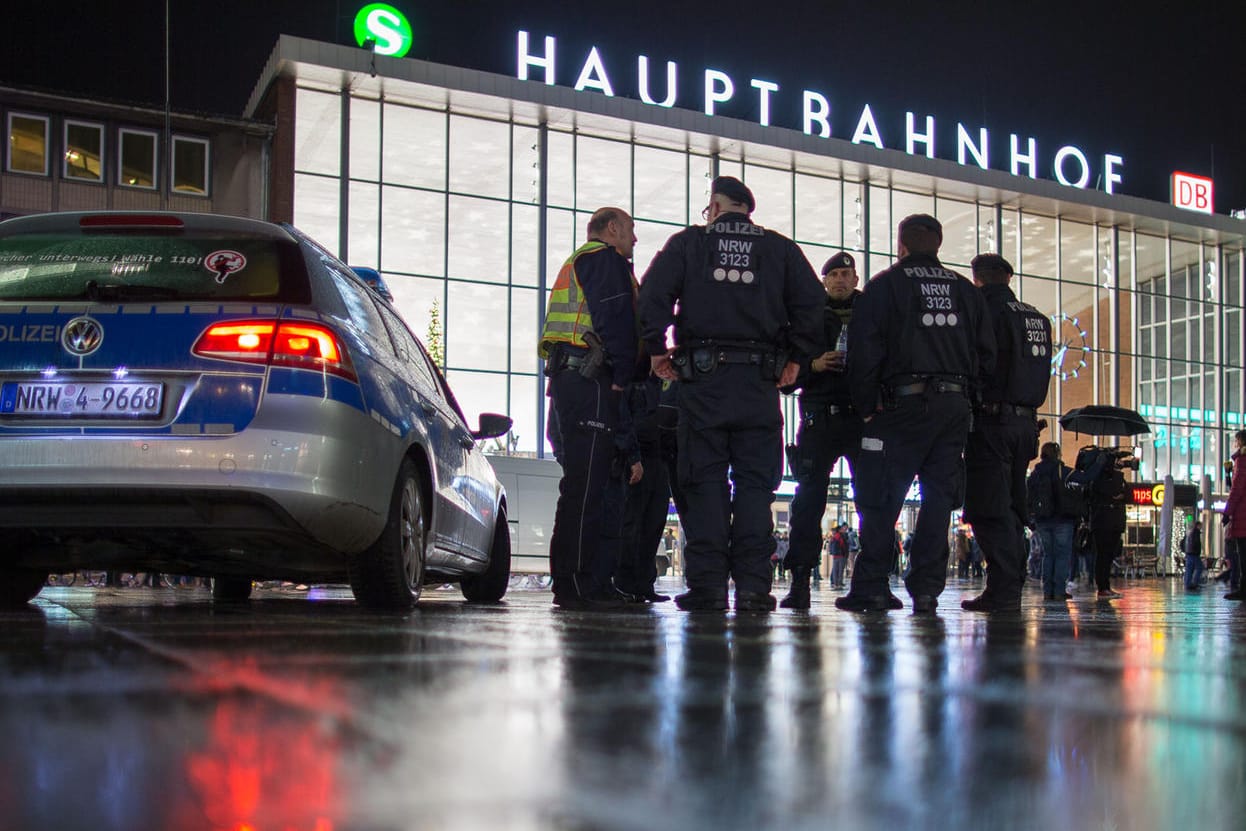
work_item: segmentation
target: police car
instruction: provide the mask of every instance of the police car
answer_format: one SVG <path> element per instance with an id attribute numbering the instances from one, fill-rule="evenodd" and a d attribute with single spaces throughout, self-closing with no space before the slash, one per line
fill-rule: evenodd
<path id="1" fill-rule="evenodd" d="M 145 570 L 212 576 L 217 600 L 245 600 L 255 579 L 350 583 L 358 603 L 379 608 L 408 608 L 418 600 L 423 584 L 457 581 L 469 601 L 497 601 L 506 591 L 511 557 L 505 493 L 477 443 L 508 432 L 510 418 L 485 413 L 471 431 L 443 377 L 397 313 L 346 266 L 290 225 L 203 214 L 104 212 L 51 214 L 14 218 L 0 224 L 0 603 L 22 605 L 39 593 L 46 574 L 80 569 Z"/>

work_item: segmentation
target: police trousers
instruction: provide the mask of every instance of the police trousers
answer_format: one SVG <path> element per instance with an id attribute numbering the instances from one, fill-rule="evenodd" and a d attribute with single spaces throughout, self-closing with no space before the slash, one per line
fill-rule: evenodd
<path id="1" fill-rule="evenodd" d="M 686 531 L 685 576 L 689 589 L 725 593 L 730 578 L 739 591 L 768 593 L 772 576 L 769 559 L 774 546 L 771 505 L 782 474 L 782 421 L 778 391 L 773 380 L 765 380 L 756 366 L 745 364 L 725 364 L 680 386 L 678 479 L 687 511 L 681 517 Z"/>
<path id="2" fill-rule="evenodd" d="M 964 517 L 973 527 L 975 537 L 983 551 L 987 562 L 986 591 L 989 595 L 1013 599 L 1020 594 L 1028 552 L 1023 529 L 1028 520 L 1026 489 L 1026 475 L 1030 461 L 1038 455 L 1038 434 L 1034 418 L 1009 414 L 979 416 L 973 432 L 969 435 L 965 450 L 966 482 Z"/>
<path id="3" fill-rule="evenodd" d="M 652 591 L 657 577 L 656 554 L 666 523 L 671 493 L 666 464 L 656 443 L 641 443 L 643 474 L 641 480 L 633 485 L 622 483 L 625 490 L 621 548 L 618 569 L 615 575 L 615 586 L 622 591 L 632 594 L 646 594 Z"/>
<path id="4" fill-rule="evenodd" d="M 948 557 L 948 528 L 951 512 L 962 504 L 964 493 L 964 470 L 963 453 L 970 423 L 970 404 L 961 393 L 931 393 L 898 397 L 894 408 L 877 414 L 865 424 L 854 476 L 855 499 L 861 519 L 860 550 L 851 581 L 851 595 L 879 595 L 887 591 L 888 576 L 896 550 L 896 523 L 915 475 L 919 479 L 921 503 L 910 551 L 910 568 L 905 582 L 910 594 L 938 596 L 945 586 Z"/>
<path id="5" fill-rule="evenodd" d="M 606 500 L 605 494 L 615 453 L 614 432 L 619 420 L 619 393 L 611 389 L 610 378 L 586 379 L 575 370 L 562 370 L 551 378 L 551 399 L 558 418 L 562 449 L 560 460 L 563 469 L 550 543 L 550 570 L 555 595 L 568 598 L 601 597 L 612 590 L 611 579 L 617 556 L 617 543 L 621 527 L 621 500 Z M 607 511 L 608 502 L 614 507 Z"/>
<path id="6" fill-rule="evenodd" d="M 786 568 L 815 568 L 822 548 L 822 519 L 826 508 L 830 474 L 840 458 L 847 458 L 851 474 L 855 469 L 855 461 L 862 434 L 862 420 L 854 413 L 845 411 L 831 414 L 825 404 L 806 405 L 803 399 L 800 403 L 802 421 L 797 436 L 794 474 L 797 483 L 789 517 L 790 543 L 784 563 Z"/>

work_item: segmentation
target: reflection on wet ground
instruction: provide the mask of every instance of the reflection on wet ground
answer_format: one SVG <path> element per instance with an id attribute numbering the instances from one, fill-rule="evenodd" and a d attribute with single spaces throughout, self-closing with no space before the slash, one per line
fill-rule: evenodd
<path id="1" fill-rule="evenodd" d="M 357 609 L 347 591 L 263 592 L 241 607 L 214 607 L 206 590 L 49 588 L 26 611 L 0 613 L 0 829 L 46 828 L 331 831 L 342 829 L 740 829 L 870 828 L 1045 829 L 1239 829 L 1246 805 L 1246 606 L 1222 600 L 1217 590 L 1187 596 L 1175 580 L 1126 581 L 1123 598 L 1107 604 L 1082 595 L 1065 607 L 1028 595 L 1022 615 L 1000 618 L 962 612 L 957 601 L 980 587 L 952 581 L 935 619 L 899 613 L 861 617 L 835 611 L 830 591 L 817 592 L 810 613 L 686 615 L 665 604 L 634 613 L 590 614 L 554 610 L 548 591 L 516 589 L 498 606 L 468 606 L 454 590 L 435 590 L 410 614 L 386 615 Z"/>

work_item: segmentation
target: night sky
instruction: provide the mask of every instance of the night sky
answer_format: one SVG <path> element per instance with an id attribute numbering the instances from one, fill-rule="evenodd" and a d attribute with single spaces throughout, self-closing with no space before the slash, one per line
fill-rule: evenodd
<path id="1" fill-rule="evenodd" d="M 831 100 L 833 134 L 849 139 L 864 105 L 870 104 L 886 147 L 904 150 L 905 111 L 937 118 L 937 156 L 955 158 L 955 123 L 991 129 L 991 168 L 1007 169 L 1008 133 L 1038 139 L 1040 176 L 1047 177 L 1059 146 L 1076 145 L 1090 158 L 1092 183 L 1102 173 L 1104 153 L 1125 157 L 1118 192 L 1167 202 L 1169 176 L 1174 169 L 1215 178 L 1217 214 L 1246 206 L 1246 10 L 1241 2 L 1160 4 L 1018 4 L 1018 11 L 996 2 L 910 4 L 866 2 L 583 3 L 511 0 L 456 2 L 393 0 L 410 18 L 417 38 L 410 57 L 514 75 L 516 30 L 558 37 L 557 83 L 572 86 L 591 46 L 598 47 L 616 94 L 636 97 L 636 55 L 650 57 L 656 96 L 664 87 L 665 61 L 677 60 L 681 72 L 678 106 L 701 111 L 703 69 L 723 70 L 735 80 L 736 97 L 720 114 L 756 121 L 759 95 L 748 84 L 755 77 L 780 84 L 772 99 L 771 124 L 801 129 L 801 90 L 815 90 Z M 162 107 L 164 102 L 164 2 L 150 0 L 46 1 L 8 5 L 0 32 L 0 84 Z M 171 0 L 171 99 L 174 110 L 239 116 L 279 33 L 335 42 L 351 42 L 351 21 L 362 0 Z"/>

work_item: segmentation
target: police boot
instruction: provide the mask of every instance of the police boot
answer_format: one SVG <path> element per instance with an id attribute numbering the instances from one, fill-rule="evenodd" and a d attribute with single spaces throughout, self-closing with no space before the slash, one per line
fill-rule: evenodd
<path id="1" fill-rule="evenodd" d="M 809 609 L 811 604 L 810 591 L 811 567 L 794 567 L 791 571 L 791 585 L 788 595 L 779 603 L 783 608 L 796 609 Z"/>

